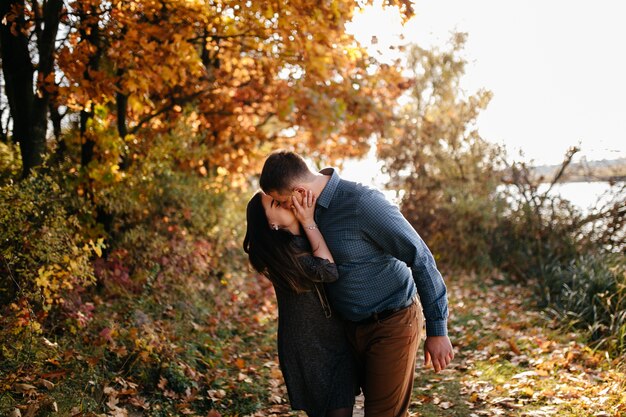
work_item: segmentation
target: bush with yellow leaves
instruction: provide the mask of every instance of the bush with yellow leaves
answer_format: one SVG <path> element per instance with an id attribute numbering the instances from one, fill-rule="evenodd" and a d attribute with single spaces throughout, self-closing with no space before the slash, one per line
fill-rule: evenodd
<path id="1" fill-rule="evenodd" d="M 79 199 L 67 179 L 61 181 L 57 171 L 43 170 L 20 182 L 9 181 L 0 186 L 0 229 L 2 233 L 0 250 L 0 312 L 16 334 L 25 328 L 38 329 L 55 307 L 61 307 L 70 293 L 94 283 L 95 279 L 92 264 L 94 258 L 102 256 L 104 239 L 86 226 L 82 220 L 92 217 L 84 199 Z"/>

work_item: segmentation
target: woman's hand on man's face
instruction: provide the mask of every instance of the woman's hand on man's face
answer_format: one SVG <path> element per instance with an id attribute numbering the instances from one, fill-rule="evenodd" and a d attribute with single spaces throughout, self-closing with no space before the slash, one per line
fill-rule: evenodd
<path id="1" fill-rule="evenodd" d="M 295 195 L 292 196 L 292 209 L 296 217 L 300 223 L 304 226 L 309 226 L 314 224 L 314 213 L 315 209 L 316 197 L 311 190 L 306 190 L 301 201 L 297 198 L 299 197 Z"/>

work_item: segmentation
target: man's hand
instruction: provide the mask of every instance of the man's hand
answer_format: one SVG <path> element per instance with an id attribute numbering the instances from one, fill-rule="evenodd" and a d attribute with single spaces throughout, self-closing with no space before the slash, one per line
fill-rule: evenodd
<path id="1" fill-rule="evenodd" d="M 454 357 L 453 348 L 448 336 L 431 336 L 426 338 L 424 346 L 424 366 L 427 366 L 431 361 L 435 372 L 439 372 L 440 370 L 445 369 Z"/>

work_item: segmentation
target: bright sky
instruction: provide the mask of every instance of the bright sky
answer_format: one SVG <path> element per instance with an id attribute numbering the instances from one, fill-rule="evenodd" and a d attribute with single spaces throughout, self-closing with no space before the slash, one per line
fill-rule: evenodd
<path id="1" fill-rule="evenodd" d="M 540 164 L 558 164 L 569 146 L 580 144 L 584 156 L 591 160 L 626 157 L 626 0 L 415 0 L 416 17 L 403 28 L 396 10 L 382 11 L 378 5 L 357 16 L 349 29 L 364 45 L 368 45 L 372 36 L 377 36 L 378 43 L 369 49 L 373 55 L 377 49 L 390 58 L 389 45 L 398 43 L 400 33 L 404 34 L 405 40 L 426 47 L 445 45 L 453 31 L 468 32 L 464 56 L 468 63 L 462 87 L 470 94 L 483 87 L 494 92 L 494 98 L 478 120 L 479 130 L 484 139 L 505 144 L 509 154 L 516 157 L 521 149 L 527 161 L 531 159 Z"/>

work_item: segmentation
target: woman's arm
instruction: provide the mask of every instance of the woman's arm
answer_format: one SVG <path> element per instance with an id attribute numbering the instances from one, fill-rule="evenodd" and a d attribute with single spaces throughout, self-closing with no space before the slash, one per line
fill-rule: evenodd
<path id="1" fill-rule="evenodd" d="M 314 221 L 314 214 L 316 199 L 316 197 L 311 190 L 307 190 L 306 195 L 303 200 L 301 205 L 296 196 L 292 196 L 292 200 L 293 204 L 292 208 L 296 217 L 302 226 L 311 246 L 313 255 L 320 258 L 326 259 L 334 264 L 334 260 L 326 243 L 323 236 Z"/>

